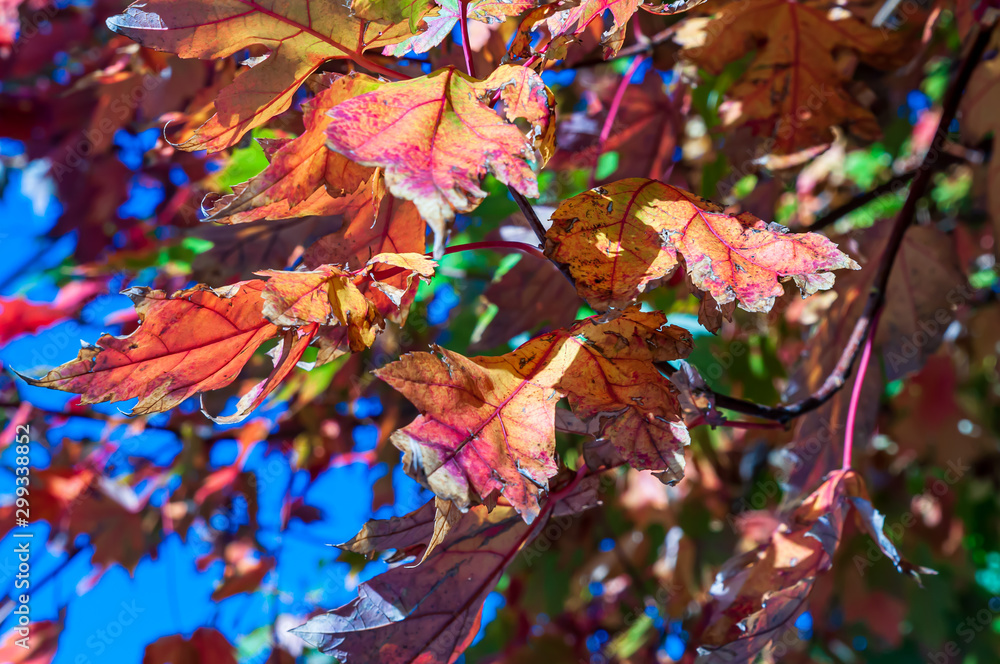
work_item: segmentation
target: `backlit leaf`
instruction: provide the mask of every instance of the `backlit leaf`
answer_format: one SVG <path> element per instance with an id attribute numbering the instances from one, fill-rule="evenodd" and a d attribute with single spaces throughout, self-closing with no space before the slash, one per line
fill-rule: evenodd
<path id="1" fill-rule="evenodd" d="M 250 68 L 240 73 L 233 84 L 222 91 L 215 101 L 215 115 L 199 128 L 194 137 L 181 144 L 184 149 L 217 151 L 234 144 L 247 132 L 287 109 L 297 89 L 323 63 L 332 59 L 360 59 L 364 50 L 398 42 L 411 35 L 407 23 L 364 22 L 352 16 L 347 3 L 334 0 L 279 1 L 265 6 L 246 0 L 153 0 L 131 4 L 123 14 L 108 19 L 108 28 L 153 49 L 173 52 L 185 58 L 224 58 L 254 45 L 261 45 L 270 50 L 267 55 L 249 62 Z"/>
<path id="2" fill-rule="evenodd" d="M 476 207 L 486 193 L 480 188 L 480 180 L 487 172 L 529 197 L 538 196 L 533 146 L 518 128 L 501 120 L 483 100 L 490 92 L 508 84 L 511 78 L 504 67 L 502 76 L 495 75 L 486 81 L 476 81 L 450 67 L 417 79 L 384 85 L 376 91 L 349 100 L 333 108 L 327 132 L 330 147 L 358 163 L 384 168 L 388 190 L 396 196 L 414 202 L 421 215 L 436 230 L 436 248 L 442 248 L 445 224 L 458 212 L 467 212 Z"/>
<path id="3" fill-rule="evenodd" d="M 126 337 L 102 336 L 95 345 L 82 348 L 77 359 L 54 369 L 41 379 L 27 379 L 31 384 L 81 394 L 83 404 L 138 399 L 133 415 L 166 411 L 199 392 L 221 388 L 231 383 L 256 350 L 267 340 L 277 335 L 279 329 L 263 316 L 261 293 L 265 282 L 254 280 L 215 290 L 202 285 L 169 295 L 161 291 L 135 287 L 126 293 L 132 298 L 141 322 L 138 330 Z"/>
<path id="4" fill-rule="evenodd" d="M 502 356 L 468 358 L 438 347 L 434 353 L 411 353 L 374 373 L 407 396 L 423 414 L 406 427 L 393 434 L 392 441 L 403 453 L 407 473 L 462 510 L 498 491 L 530 522 L 538 513 L 538 499 L 556 469 L 554 458 L 555 406 L 566 395 L 578 417 L 592 423 L 592 433 L 608 438 L 631 464 L 663 474 L 664 479 L 675 480 L 682 476 L 684 446 L 689 442 L 674 388 L 651 363 L 685 357 L 692 347 L 689 333 L 667 325 L 662 313 L 630 310 L 610 322 L 584 320 L 571 328 L 543 335 Z"/>
<path id="5" fill-rule="evenodd" d="M 230 224 L 267 219 L 277 219 L 315 215 L 330 215 L 343 213 L 350 202 L 346 197 L 357 192 L 362 196 L 365 190 L 359 190 L 372 175 L 372 169 L 355 164 L 340 154 L 327 150 L 325 130 L 330 120 L 326 113 L 330 108 L 349 98 L 375 90 L 382 83 L 370 77 L 358 73 L 333 79 L 328 87 L 303 104 L 305 131 L 301 136 L 273 146 L 269 166 L 260 174 L 244 183 L 234 186 L 234 193 L 213 201 L 206 220 Z"/>
<path id="6" fill-rule="evenodd" d="M 718 205 L 672 186 L 653 180 L 635 178 L 618 181 L 586 192 L 563 202 L 552 216 L 553 224 L 547 233 L 546 254 L 554 260 L 567 265 L 582 296 L 597 310 L 621 308 L 671 275 L 683 257 L 694 286 L 708 292 L 721 305 L 736 301 L 745 311 L 768 312 L 777 296 L 782 294 L 781 280 L 792 278 L 805 295 L 832 287 L 835 278 L 828 272 L 837 269 L 858 269 L 858 265 L 826 238 L 814 233 L 792 234 L 778 224 L 768 224 L 747 213 L 735 216 L 724 213 Z"/>

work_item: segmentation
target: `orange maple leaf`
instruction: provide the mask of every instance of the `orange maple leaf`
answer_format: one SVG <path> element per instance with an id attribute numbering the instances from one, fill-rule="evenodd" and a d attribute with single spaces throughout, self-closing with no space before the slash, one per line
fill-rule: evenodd
<path id="1" fill-rule="evenodd" d="M 791 234 L 781 225 L 766 223 L 749 214 L 727 215 L 719 205 L 680 189 L 651 179 L 631 178 L 596 188 L 564 201 L 552 215 L 553 223 L 547 233 L 546 254 L 554 260 L 567 265 L 581 295 L 597 310 L 620 309 L 673 273 L 682 255 L 694 285 L 712 295 L 720 305 L 735 301 L 746 311 L 769 312 L 775 298 L 784 292 L 779 280 L 792 278 L 805 295 L 832 287 L 834 280 L 831 269 L 860 269 L 854 261 L 838 250 L 829 239 L 814 233 Z"/>
<path id="2" fill-rule="evenodd" d="M 631 464 L 663 473 L 669 481 L 681 478 L 683 466 L 683 446 L 689 442 L 674 389 L 651 363 L 685 357 L 692 347 L 689 333 L 667 324 L 661 312 L 645 313 L 632 309 L 612 321 L 584 320 L 572 327 L 538 337 L 502 356 L 469 358 L 438 347 L 434 353 L 411 353 L 374 373 L 408 397 L 422 413 L 413 423 L 393 434 L 391 440 L 403 453 L 407 472 L 462 510 L 498 490 L 529 522 L 538 514 L 538 499 L 555 470 L 555 404 L 567 394 L 577 415 L 588 422 L 592 433 L 608 438 Z"/>
<path id="3" fill-rule="evenodd" d="M 237 143 L 244 134 L 289 108 L 296 90 L 323 63 L 332 59 L 351 59 L 370 69 L 380 69 L 362 56 L 366 49 L 398 43 L 412 34 L 407 24 L 366 21 L 353 16 L 347 3 L 325 0 L 288 1 L 262 4 L 252 0 L 215 0 L 202 2 L 183 0 L 145 0 L 130 5 L 124 13 L 107 19 L 108 28 L 149 48 L 176 53 L 185 58 L 225 58 L 254 45 L 262 45 L 270 50 L 267 55 L 247 61 L 250 68 L 238 75 L 234 83 L 221 92 L 215 102 L 216 114 L 197 130 L 196 134 L 179 146 L 184 149 L 218 151 Z"/>
<path id="4" fill-rule="evenodd" d="M 41 379 L 24 378 L 31 384 L 80 394 L 84 404 L 140 398 L 132 413 L 138 415 L 168 410 L 190 396 L 229 385 L 260 345 L 277 335 L 279 329 L 262 315 L 262 281 L 253 280 L 216 290 L 200 285 L 169 296 L 162 291 L 134 287 L 125 293 L 132 298 L 141 323 L 137 331 L 125 338 L 104 334 L 94 346 L 82 348 L 77 359 L 54 369 Z"/>
<path id="5" fill-rule="evenodd" d="M 271 152 L 269 165 L 263 172 L 244 183 L 235 185 L 233 194 L 220 197 L 212 202 L 205 220 L 229 224 L 242 223 L 264 219 L 278 219 L 316 215 L 332 215 L 344 213 L 351 202 L 350 193 L 363 198 L 370 187 L 362 187 L 372 177 L 373 169 L 355 164 L 342 155 L 327 149 L 325 131 L 331 119 L 325 113 L 335 105 L 350 98 L 377 89 L 382 82 L 364 75 L 355 73 L 347 76 L 327 77 L 329 86 L 303 104 L 303 121 L 306 129 L 301 136 L 293 139 L 270 139 L 266 144 Z"/>

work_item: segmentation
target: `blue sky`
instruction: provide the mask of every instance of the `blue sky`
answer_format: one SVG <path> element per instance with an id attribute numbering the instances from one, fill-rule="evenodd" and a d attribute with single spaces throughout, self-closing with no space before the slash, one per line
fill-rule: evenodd
<path id="1" fill-rule="evenodd" d="M 174 533 L 160 545 L 156 560 L 142 559 L 133 576 L 118 564 L 106 570 L 95 583 L 86 536 L 73 543 L 84 548 L 67 563 L 66 542 L 47 542 L 49 527 L 44 522 L 33 525 L 32 575 L 36 582 L 62 566 L 58 573 L 31 595 L 32 620 L 56 619 L 61 607 L 67 607 L 65 627 L 55 664 L 87 664 L 140 662 L 145 646 L 160 637 L 177 633 L 189 634 L 199 627 L 213 625 L 234 642 L 271 622 L 277 613 L 305 614 L 312 606 L 307 599 L 330 609 L 354 599 L 356 583 L 385 569 L 383 562 L 369 563 L 360 578 L 351 579 L 348 564 L 335 562 L 338 550 L 328 545 L 349 540 L 372 515 L 372 485 L 388 471 L 385 466 L 368 467 L 361 463 L 329 468 L 311 484 L 302 470 L 293 477 L 286 458 L 258 444 L 247 460 L 246 468 L 257 475 L 259 491 L 259 544 L 279 557 L 277 568 L 265 580 L 266 592 L 237 595 L 215 604 L 209 597 L 222 575 L 223 563 L 215 562 L 202 574 L 194 563 L 209 547 L 194 528 L 185 542 Z M 0 231 L 8 259 L 0 263 L 0 296 L 21 295 L 37 301 L 51 301 L 58 292 L 54 281 L 43 273 L 70 255 L 76 239 L 72 235 L 54 240 L 45 236 L 63 211 L 42 162 L 31 162 L 21 169 L 7 169 L 3 174 L 6 184 L 0 196 L 0 217 L 6 221 Z M 66 322 L 18 339 L 0 349 L 6 380 L 15 380 L 21 398 L 47 410 L 62 411 L 71 395 L 27 386 L 6 369 L 33 372 L 74 358 L 81 339 L 93 343 L 102 332 L 117 332 L 115 327 L 102 324 L 105 315 L 131 305 L 126 297 L 112 294 L 83 312 L 84 323 Z M 120 425 L 107 438 L 161 464 L 169 464 L 182 448 L 172 433 L 151 429 L 131 438 Z M 40 470 L 50 463 L 46 448 L 66 439 L 97 438 L 107 423 L 75 416 L 45 432 L 46 439 L 33 444 L 32 466 Z M 391 479 L 398 499 L 394 506 L 380 508 L 378 517 L 407 513 L 427 500 L 430 495 L 396 468 Z M 290 486 L 293 495 L 322 510 L 324 518 L 309 524 L 293 519 L 284 533 L 279 532 L 279 509 L 285 488 Z M 213 448 L 211 463 L 218 468 L 234 461 L 236 444 L 223 441 Z M 13 448 L 0 455 L 0 484 L 13 487 Z M 135 161 L 128 150 L 149 148 L 138 138 L 121 141 L 123 160 Z M 354 439 L 358 449 L 371 448 L 370 429 L 365 429 Z M 268 648 L 242 653 L 244 661 L 264 661 Z M 0 569 L 0 586 L 6 594 L 13 590 L 13 578 Z M 144 199 L 126 204 L 143 215 L 154 202 Z M 127 408 L 128 404 L 101 404 L 96 410 L 113 414 Z M 18 144 L 3 140 L 0 149 L 6 156 L 19 154 Z M 13 538 L 9 532 L 2 543 L 2 551 L 14 551 Z M 135 186 L 133 197 L 150 197 L 149 187 Z M 9 617 L 2 625 L 3 633 L 12 628 L 14 621 Z M 381 407 L 369 402 L 363 407 L 375 412 Z M 151 500 L 164 500 L 163 490 Z"/>

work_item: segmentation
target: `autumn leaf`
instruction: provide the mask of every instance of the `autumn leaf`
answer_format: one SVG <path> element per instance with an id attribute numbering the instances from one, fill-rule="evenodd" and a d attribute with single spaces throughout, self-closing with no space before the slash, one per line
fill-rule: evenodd
<path id="1" fill-rule="evenodd" d="M 256 177 L 234 187 L 234 193 L 212 201 L 205 220 L 229 224 L 243 223 L 264 219 L 279 219 L 312 215 L 330 215 L 343 213 L 351 203 L 349 195 L 357 193 L 361 198 L 371 186 L 365 184 L 372 176 L 372 169 L 355 164 L 339 154 L 327 149 L 325 131 L 330 121 L 325 112 L 343 100 L 378 89 L 382 82 L 362 74 L 354 74 L 328 79 L 329 86 L 303 104 L 303 121 L 306 129 L 301 136 L 273 145 L 268 167 Z"/>
<path id="2" fill-rule="evenodd" d="M 104 334 L 95 345 L 82 348 L 77 359 L 54 369 L 41 379 L 25 378 L 30 384 L 80 394 L 84 404 L 140 399 L 132 411 L 135 415 L 166 411 L 197 393 L 221 388 L 231 383 L 256 350 L 266 341 L 277 335 L 279 329 L 262 315 L 262 281 L 239 282 L 224 289 L 213 290 L 202 284 L 169 296 L 162 291 L 136 287 L 125 292 L 133 301 L 140 320 L 140 328 L 126 338 Z"/>
<path id="3" fill-rule="evenodd" d="M 531 124 L 533 131 L 534 145 L 541 155 L 543 166 L 555 152 L 555 135 L 556 125 L 554 121 L 556 104 L 554 95 L 534 71 L 526 67 L 503 65 L 495 70 L 487 82 L 499 90 L 500 98 L 504 103 L 505 117 L 512 122 L 519 118 L 523 118 Z"/>
<path id="4" fill-rule="evenodd" d="M 630 463 L 662 473 L 667 481 L 681 478 L 683 466 L 683 447 L 689 441 L 674 390 L 652 363 L 685 357 L 692 347 L 689 333 L 667 324 L 661 312 L 644 313 L 633 309 L 608 322 L 587 320 L 566 329 L 543 335 L 502 356 L 468 358 L 438 347 L 434 353 L 412 353 L 376 371 L 376 375 L 407 396 L 422 413 L 413 423 L 393 434 L 391 440 L 404 454 L 404 466 L 409 474 L 463 510 L 498 490 L 530 522 L 538 514 L 538 498 L 556 469 L 553 457 L 555 405 L 566 394 L 577 416 L 591 424 L 591 433 L 608 438 Z"/>
<path id="5" fill-rule="evenodd" d="M 403 295 L 409 290 L 415 274 L 426 280 L 433 274 L 436 263 L 421 254 L 387 254 L 373 256 L 361 270 L 354 272 L 338 265 L 325 265 L 311 271 L 262 271 L 257 274 L 268 278 L 263 294 L 264 301 L 263 315 L 278 326 L 298 326 L 310 324 L 333 325 L 338 323 L 346 328 L 351 349 L 357 351 L 370 347 L 385 321 L 376 304 L 359 289 L 358 282 L 367 281 L 385 294 L 394 305 L 399 306 Z M 373 275 L 375 266 L 388 266 L 397 274 L 406 275 L 404 285 L 399 287 L 379 282 Z"/>
<path id="6" fill-rule="evenodd" d="M 395 661 L 451 664 L 463 652 L 477 632 L 483 602 L 515 555 L 534 537 L 538 529 L 525 523 L 511 507 L 499 507 L 488 513 L 486 506 L 477 506 L 465 514 L 446 540 L 420 567 L 399 566 L 360 585 L 358 599 L 329 613 L 314 617 L 293 632 L 318 649 L 346 663 Z"/>
<path id="7" fill-rule="evenodd" d="M 708 653 L 707 662 L 751 661 L 776 638 L 806 609 L 806 602 L 818 575 L 830 568 L 834 551 L 839 545 L 850 504 L 847 483 L 860 484 L 860 479 L 850 471 L 834 473 L 789 516 L 788 524 L 780 526 L 765 545 L 729 560 L 716 575 L 706 611 L 710 621 L 703 636 L 702 646 Z"/>
<path id="8" fill-rule="evenodd" d="M 717 574 L 706 610 L 709 622 L 702 641 L 707 663 L 742 661 L 751 661 L 785 631 L 806 608 L 808 599 L 818 575 L 830 569 L 833 555 L 839 546 L 848 513 L 855 513 L 866 530 L 901 572 L 909 573 L 919 580 L 919 573 L 934 573 L 905 562 L 882 531 L 884 518 L 871 507 L 863 480 L 853 471 L 838 470 L 827 476 L 823 484 L 790 512 L 764 545 L 730 559 Z"/>
<path id="9" fill-rule="evenodd" d="M 464 511 L 497 490 L 530 522 L 539 514 L 539 497 L 556 471 L 554 425 L 555 405 L 562 395 L 555 390 L 548 361 L 557 354 L 558 346 L 551 344 L 544 351 L 534 348 L 497 357 L 468 358 L 436 346 L 433 353 L 411 353 L 373 373 L 409 398 L 423 414 L 391 436 L 392 443 L 404 453 L 403 464 L 409 474 L 428 487 L 439 497 L 453 502 Z"/>
<path id="10" fill-rule="evenodd" d="M 199 128 L 195 135 L 180 146 L 184 149 L 217 151 L 237 143 L 244 134 L 289 108 L 296 90 L 323 63 L 332 59 L 351 59 L 365 65 L 363 50 L 400 42 L 411 34 L 408 24 L 361 20 L 352 16 L 347 3 L 325 0 L 285 1 L 266 6 L 251 0 L 230 0 L 195 2 L 184 0 L 153 0 L 133 3 L 121 14 L 107 20 L 110 30 L 129 37 L 149 48 L 176 53 L 184 58 L 223 58 L 255 45 L 267 47 L 268 55 L 248 61 L 250 67 L 238 75 L 234 83 L 221 92 L 215 102 L 215 115 Z"/>
<path id="11" fill-rule="evenodd" d="M 518 128 L 501 120 L 483 100 L 489 93 L 510 84 L 510 68 L 503 68 L 485 81 L 476 81 L 450 67 L 417 79 L 384 85 L 376 91 L 343 102 L 328 112 L 332 119 L 327 129 L 328 147 L 363 165 L 383 167 L 388 190 L 396 196 L 414 202 L 421 215 L 435 231 L 437 252 L 443 247 L 445 225 L 458 212 L 468 212 L 476 207 L 486 193 L 480 188 L 480 179 L 488 172 L 528 197 L 538 196 L 533 145 Z"/>
<path id="12" fill-rule="evenodd" d="M 618 181 L 565 200 L 552 215 L 553 223 L 547 233 L 546 256 L 567 265 L 581 295 L 597 310 L 620 309 L 673 273 L 682 257 L 694 286 L 709 293 L 721 305 L 736 301 L 745 311 L 766 312 L 784 291 L 779 281 L 792 278 L 805 295 L 830 288 L 835 280 L 829 270 L 860 268 L 825 237 L 813 233 L 791 234 L 781 225 L 768 224 L 746 212 L 737 216 L 725 214 L 718 205 L 672 186 L 653 180 L 635 178 Z"/>
<path id="13" fill-rule="evenodd" d="M 852 93 L 853 68 L 844 67 L 839 58 L 843 52 L 850 52 L 866 64 L 884 70 L 904 64 L 914 42 L 907 38 L 907 31 L 877 30 L 850 12 L 853 7 L 828 0 L 769 0 L 762 2 L 729 2 L 718 7 L 710 19 L 693 19 L 679 33 L 677 40 L 684 46 L 682 57 L 718 76 L 726 66 L 753 52 L 753 60 L 727 93 L 728 100 L 719 108 L 724 127 L 749 126 L 767 138 L 766 153 L 789 155 L 832 142 L 834 127 L 843 127 L 864 141 L 880 137 L 879 125 L 873 113 Z"/>
<path id="14" fill-rule="evenodd" d="M 314 617 L 293 632 L 322 652 L 333 655 L 346 664 L 366 662 L 421 662 L 427 664 L 453 664 L 468 646 L 478 631 L 483 603 L 509 564 L 543 530 L 551 515 L 569 516 L 598 505 L 594 484 L 584 481 L 574 486 L 568 486 L 555 504 L 549 504 L 534 525 L 526 524 L 511 507 L 497 506 L 491 512 L 484 506 L 475 506 L 455 520 L 447 535 L 419 566 L 397 566 L 361 585 L 357 599 L 331 612 Z M 397 525 L 405 529 L 392 539 L 409 542 L 431 535 L 432 525 L 425 519 L 434 503 L 429 503 L 410 515 L 395 520 L 370 522 L 363 532 L 386 532 Z M 415 521 L 421 524 L 419 530 L 410 527 Z"/>
<path id="15" fill-rule="evenodd" d="M 669 325 L 661 312 L 643 312 L 633 307 L 607 323 L 596 320 L 583 321 L 561 334 L 573 357 L 555 387 L 568 395 L 573 414 L 589 424 L 592 432 L 612 443 L 626 462 L 638 469 L 651 469 L 665 482 L 675 482 L 683 476 L 685 447 L 690 441 L 675 388 L 652 364 L 685 358 L 694 347 L 690 333 L 678 327 Z"/>

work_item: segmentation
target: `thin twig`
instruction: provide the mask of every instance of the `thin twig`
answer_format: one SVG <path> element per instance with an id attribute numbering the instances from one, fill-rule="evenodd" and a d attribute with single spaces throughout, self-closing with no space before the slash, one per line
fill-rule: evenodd
<path id="1" fill-rule="evenodd" d="M 621 80 L 609 107 L 608 113 L 600 133 L 595 153 L 595 157 L 589 180 L 590 187 L 595 186 L 597 171 L 605 144 L 610 134 L 628 87 L 634 74 L 645 60 L 645 55 L 640 55 L 633 60 Z"/>
<path id="2" fill-rule="evenodd" d="M 541 247 L 544 247 L 545 241 L 546 230 L 530 203 L 522 194 L 513 188 L 509 188 L 512 197 L 538 239 Z"/>
<path id="3" fill-rule="evenodd" d="M 846 417 L 842 469 L 846 471 L 851 468 L 854 426 L 864 380 L 881 311 L 877 311 L 873 318 L 870 334 L 865 342 L 856 379 L 853 387 Z"/>
<path id="4" fill-rule="evenodd" d="M 896 175 L 884 183 L 868 191 L 853 198 L 847 203 L 828 212 L 806 227 L 800 224 L 788 224 L 791 231 L 817 231 L 830 226 L 849 214 L 876 200 L 886 194 L 898 192 L 908 182 L 914 179 L 924 165 Z M 961 157 L 945 152 L 937 162 L 931 166 L 932 170 L 940 170 L 950 165 L 964 161 Z"/>
<path id="5" fill-rule="evenodd" d="M 464 53 L 467 72 L 471 77 L 476 78 L 474 62 L 469 36 L 468 19 L 468 8 L 469 0 L 460 0 L 460 21 L 463 44 L 463 53 Z"/>

